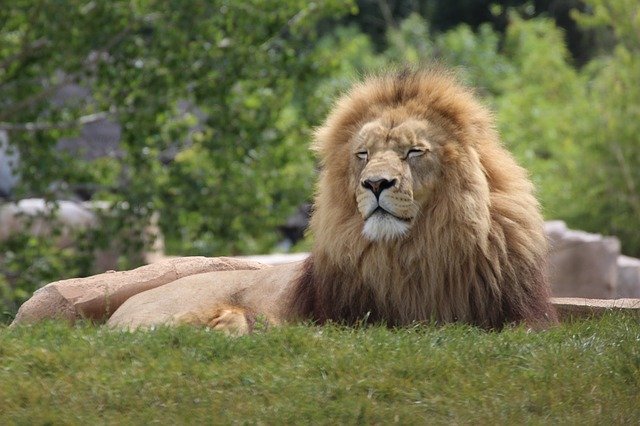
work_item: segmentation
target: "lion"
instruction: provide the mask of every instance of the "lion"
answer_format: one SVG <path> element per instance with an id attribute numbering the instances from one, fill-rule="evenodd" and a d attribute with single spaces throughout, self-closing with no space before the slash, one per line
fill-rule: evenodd
<path id="1" fill-rule="evenodd" d="M 465 323 L 488 329 L 500 329 L 510 323 L 542 328 L 557 322 L 545 273 L 547 245 L 540 208 L 527 174 L 501 144 L 490 112 L 476 100 L 472 90 L 458 83 L 453 73 L 435 68 L 384 73 L 366 78 L 342 96 L 316 133 L 313 147 L 319 159 L 320 171 L 309 229 L 314 239 L 310 256 L 301 262 L 250 271 L 213 272 L 186 277 L 129 298 L 108 320 L 111 326 L 135 328 L 164 324 L 199 324 L 236 334 L 249 333 L 257 315 L 274 324 L 307 321 L 318 323 L 335 322 L 350 325 L 364 321 L 382 323 L 392 327 L 420 323 Z"/>

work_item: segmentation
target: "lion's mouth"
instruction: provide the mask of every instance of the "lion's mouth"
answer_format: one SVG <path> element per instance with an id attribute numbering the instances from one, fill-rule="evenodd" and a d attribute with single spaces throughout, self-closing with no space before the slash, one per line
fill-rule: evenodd
<path id="1" fill-rule="evenodd" d="M 403 222 L 410 222 L 412 218 L 408 218 L 400 217 L 390 212 L 382 207 L 378 205 L 365 219 L 365 221 L 369 220 L 372 217 L 376 215 L 383 216 L 388 216 L 386 215 L 393 217 L 393 218 Z"/>

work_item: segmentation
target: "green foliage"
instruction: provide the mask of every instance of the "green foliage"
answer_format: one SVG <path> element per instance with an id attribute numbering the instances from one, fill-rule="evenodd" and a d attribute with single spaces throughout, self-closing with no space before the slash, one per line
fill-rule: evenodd
<path id="1" fill-rule="evenodd" d="M 583 25 L 607 25 L 614 29 L 616 42 L 612 52 L 596 58 L 579 71 L 571 66 L 561 34 L 551 22 L 540 19 L 526 21 L 513 19 L 507 31 L 505 51 L 517 67 L 513 77 L 507 79 L 503 94 L 497 97 L 498 115 L 505 139 L 532 172 L 538 184 L 547 217 L 566 219 L 573 227 L 619 236 L 623 244 L 623 251 L 635 255 L 640 255 L 640 237 L 637 231 L 640 226 L 640 146 L 638 142 L 640 110 L 637 106 L 640 101 L 640 91 L 636 83 L 640 70 L 640 9 L 636 2 L 622 0 L 613 2 L 588 2 L 595 10 L 594 16 L 580 15 Z"/>
<path id="2" fill-rule="evenodd" d="M 54 245 L 54 240 L 49 237 L 38 237 L 25 234 L 15 234 L 3 243 L 4 251 L 0 260 L 0 300 L 4 306 L 0 305 L 0 323 L 10 319 L 21 303 L 25 301 L 45 282 L 57 281 L 61 276 L 79 276 L 91 270 L 92 260 L 91 251 L 81 243 L 89 240 L 78 235 L 80 244 L 72 247 L 59 248 Z"/>
<path id="3" fill-rule="evenodd" d="M 541 18 L 527 21 L 514 17 L 507 30 L 505 44 L 505 54 L 514 68 L 501 85 L 501 92 L 496 98 L 497 116 L 504 140 L 531 173 L 539 189 L 538 193 L 548 218 L 572 219 L 578 193 L 575 186 L 578 180 L 583 178 L 579 170 L 586 131 L 591 112 L 586 95 L 586 80 L 568 63 L 568 53 L 562 41 L 562 34 L 551 21 Z"/>
<path id="4" fill-rule="evenodd" d="M 312 81 L 313 87 L 308 87 L 307 91 L 313 94 L 305 103 L 305 108 L 311 106 L 313 111 L 320 117 L 324 117 L 338 94 L 348 89 L 354 81 L 360 78 L 367 73 L 372 73 L 383 68 L 387 62 L 386 58 L 375 54 L 370 38 L 359 32 L 355 27 L 337 27 L 335 30 L 320 39 L 314 51 L 313 61 L 317 64 L 324 64 L 334 71 L 318 82 Z"/>
<path id="5" fill-rule="evenodd" d="M 274 228 L 273 224 L 309 193 L 311 164 L 305 142 L 310 122 L 315 123 L 319 117 L 307 115 L 301 108 L 293 119 L 285 116 L 292 104 L 304 102 L 305 94 L 297 90 L 301 85 L 328 72 L 313 61 L 310 42 L 314 37 L 315 24 L 320 18 L 350 11 L 349 2 L 329 1 L 310 3 L 294 0 L 279 3 L 206 1 L 157 3 L 153 2 L 73 2 L 17 1 L 12 8 L 3 8 L 0 20 L 4 20 L 0 56 L 4 61 L 0 70 L 2 118 L 3 124 L 50 123 L 56 128 L 33 132 L 12 132 L 11 139 L 23 154 L 22 174 L 25 178 L 19 193 L 45 193 L 52 182 L 60 179 L 69 184 L 93 183 L 104 189 L 97 197 L 160 209 L 168 235 L 189 221 L 173 222 L 172 211 L 179 202 L 186 211 L 204 216 L 204 225 L 190 230 L 186 244 L 205 227 L 220 241 L 218 251 L 234 252 L 225 233 L 235 232 L 234 240 L 241 240 L 246 234 L 259 238 Z M 103 111 L 123 125 L 122 138 L 125 150 L 123 162 L 112 161 L 87 164 L 80 161 L 65 161 L 53 148 L 58 137 L 77 129 L 77 118 L 86 113 Z M 92 88 L 93 99 L 86 105 L 53 105 L 47 100 L 53 89 L 72 82 Z M 186 148 L 174 164 L 164 166 L 159 159 L 168 148 Z M 208 223 L 208 217 L 219 210 L 219 223 Z M 236 200 L 234 212 L 225 212 L 230 199 Z M 191 112 L 180 111 L 180 103 L 191 103 Z M 248 209 L 253 210 L 261 217 L 237 214 Z M 243 197 L 249 187 L 255 189 L 250 197 Z"/>
<path id="6" fill-rule="evenodd" d="M 160 2 L 156 0 L 95 2 L 80 0 L 63 2 L 40 0 L 15 0 L 10 7 L 0 7 L 0 128 L 9 132 L 11 144 L 21 152 L 21 184 L 14 197 L 37 196 L 50 200 L 67 198 L 77 188 L 95 188 L 93 199 L 110 202 L 109 222 L 104 224 L 108 240 L 126 245 L 126 239 L 139 236 L 130 243 L 138 245 L 153 212 L 160 212 L 160 225 L 171 249 L 178 253 L 207 255 L 264 252 L 272 248 L 277 238 L 275 229 L 312 191 L 313 162 L 308 146 L 310 126 L 317 124 L 326 109 L 324 98 L 318 100 L 315 83 L 338 68 L 340 64 L 317 62 L 314 46 L 318 21 L 354 12 L 350 0 L 325 0 L 317 2 L 290 0 L 277 2 L 206 0 Z M 85 161 L 55 148 L 60 137 L 75 137 L 83 123 L 105 117 L 122 125 L 120 152 L 116 157 Z M 38 257 L 26 247 L 10 247 L 6 241 L 0 249 L 17 255 L 3 262 L 23 271 L 57 253 L 45 243 Z M 90 91 L 90 97 L 61 102 L 52 96 L 71 83 Z M 92 272 L 86 268 L 55 268 L 58 279 Z M 20 276 L 10 282 L 27 292 L 34 288 L 34 281 Z M 51 281 L 51 274 L 41 274 L 38 285 Z M 7 267 L 1 270 L 6 282 L 9 274 Z M 122 266 L 134 266 L 138 260 L 132 260 Z"/>
<path id="7" fill-rule="evenodd" d="M 135 222 L 141 219 L 134 214 L 129 214 L 129 205 L 125 203 L 116 203 L 109 210 L 95 212 L 101 227 L 80 227 L 76 229 L 69 229 L 58 219 L 59 207 L 53 204 L 48 207 L 50 211 L 32 216 L 25 216 L 20 218 L 24 228 L 33 231 L 23 233 L 15 232 L 2 241 L 2 252 L 0 252 L 0 323 L 10 321 L 20 305 L 44 284 L 66 278 L 84 276 L 88 274 L 104 272 L 104 262 L 113 263 L 124 269 L 133 264 L 138 264 L 142 261 L 141 254 L 145 245 L 151 246 L 154 241 L 144 241 L 153 236 L 146 234 L 142 237 L 122 230 L 133 229 Z M 118 239 L 113 239 L 113 235 L 118 235 Z"/>
<path id="8" fill-rule="evenodd" d="M 599 319 L 561 325 L 549 331 L 532 333 L 520 328 L 490 333 L 466 326 L 429 327 L 421 326 L 395 330 L 376 326 L 360 328 L 298 326 L 272 329 L 241 338 L 230 338 L 208 330 L 189 327 L 130 333 L 83 325 L 73 328 L 58 323 L 0 329 L 0 424 L 90 423 L 146 424 L 151 422 L 209 424 L 247 423 L 282 424 L 422 424 L 637 424 L 640 420 L 637 391 L 640 386 L 640 327 L 637 317 L 618 313 Z"/>
<path id="9" fill-rule="evenodd" d="M 637 82 L 640 74 L 640 4 L 630 0 L 618 0 L 614 2 L 591 0 L 587 2 L 593 9 L 593 15 L 578 15 L 579 22 L 587 26 L 612 28 L 616 43 L 607 55 L 595 59 L 583 73 L 589 78 L 588 104 L 592 110 L 585 139 L 584 170 L 590 171 L 576 182 L 585 202 L 583 209 L 576 216 L 576 221 L 586 228 L 608 232 L 621 238 L 625 251 L 640 256 L 640 156 L 640 88 Z"/>
<path id="10" fill-rule="evenodd" d="M 640 89 L 636 81 L 640 72 L 640 12 L 636 1 L 619 0 L 614 2 L 600 1 L 589 2 L 594 14 L 576 14 L 582 24 L 591 28 L 611 27 L 615 36 L 614 47 L 607 55 L 597 57 L 579 70 L 573 66 L 562 32 L 552 20 L 542 17 L 524 19 L 514 12 L 508 13 L 509 21 L 503 37 L 486 24 L 473 31 L 467 26 L 461 25 L 444 33 L 432 33 L 427 22 L 418 15 L 411 15 L 396 28 L 389 31 L 387 56 L 393 62 L 421 63 L 437 60 L 458 68 L 463 79 L 478 89 L 495 111 L 503 140 L 533 176 L 547 219 L 565 219 L 572 227 L 620 236 L 625 253 L 640 256 L 640 153 L 638 138 L 640 131 Z"/>

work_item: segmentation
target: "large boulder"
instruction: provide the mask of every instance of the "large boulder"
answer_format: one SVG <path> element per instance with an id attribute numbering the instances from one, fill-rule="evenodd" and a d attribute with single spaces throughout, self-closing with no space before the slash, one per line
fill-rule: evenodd
<path id="1" fill-rule="evenodd" d="M 21 306 L 12 324 L 33 323 L 48 319 L 62 319 L 72 323 L 78 318 L 86 318 L 100 322 L 105 320 L 129 298 L 139 293 L 159 287 L 184 277 L 202 273 L 218 271 L 262 269 L 268 266 L 253 261 L 230 258 L 183 257 L 168 259 L 128 271 L 117 272 L 113 271 L 84 278 L 68 279 L 51 283 L 36 291 L 32 297 Z"/>
<path id="2" fill-rule="evenodd" d="M 599 299 L 611 299 L 617 297 L 618 265 L 618 258 L 620 254 L 620 243 L 617 238 L 568 229 L 562 221 L 554 221 L 546 223 L 546 230 L 550 243 L 551 249 L 549 259 L 549 275 L 553 297 L 577 297 Z"/>
<path id="3" fill-rule="evenodd" d="M 619 256 L 617 262 L 618 269 L 617 280 L 617 298 L 640 298 L 640 259 L 633 258 L 625 256 Z"/>

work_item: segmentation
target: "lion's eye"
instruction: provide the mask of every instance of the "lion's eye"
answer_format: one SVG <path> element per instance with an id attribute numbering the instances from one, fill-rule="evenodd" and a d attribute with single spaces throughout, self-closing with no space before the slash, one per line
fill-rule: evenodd
<path id="1" fill-rule="evenodd" d="M 411 148 L 407 153 L 406 158 L 412 158 L 424 155 L 425 151 L 424 149 L 416 148 Z"/>
<path id="2" fill-rule="evenodd" d="M 359 159 L 366 160 L 368 159 L 368 155 L 367 151 L 360 151 L 356 152 L 356 155 Z"/>

